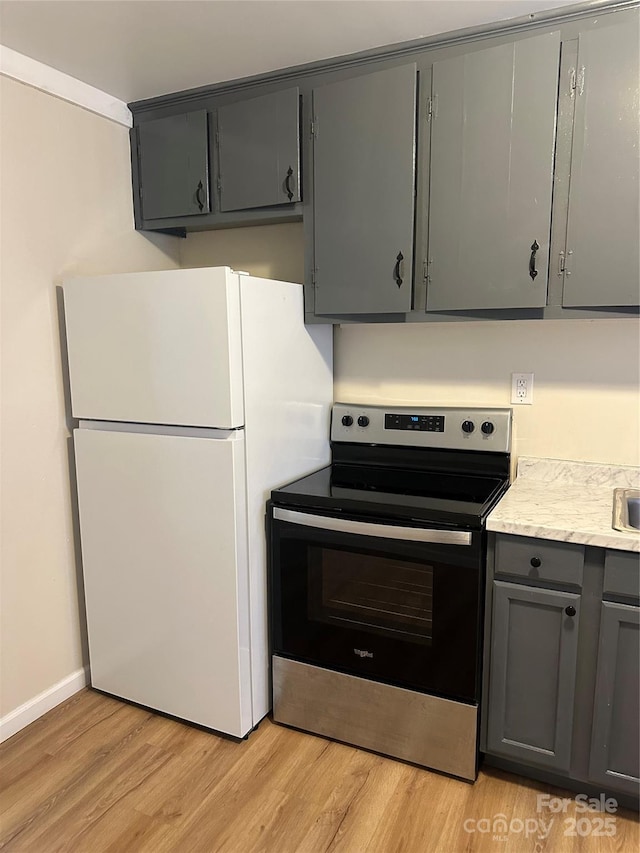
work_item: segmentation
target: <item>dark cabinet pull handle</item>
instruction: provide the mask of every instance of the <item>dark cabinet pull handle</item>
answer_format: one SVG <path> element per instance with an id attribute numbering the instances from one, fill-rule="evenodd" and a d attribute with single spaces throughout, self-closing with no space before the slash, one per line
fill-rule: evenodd
<path id="1" fill-rule="evenodd" d="M 195 196 L 196 194 L 196 201 L 198 205 L 200 211 L 203 211 L 204 207 L 204 203 L 202 194 L 204 189 L 202 181 L 200 181 L 197 186 Z"/>
<path id="2" fill-rule="evenodd" d="M 399 252 L 396 258 L 396 262 L 393 275 L 394 278 L 399 289 L 402 285 L 403 281 L 403 265 L 404 257 L 402 253 L 403 252 Z"/>
<path id="3" fill-rule="evenodd" d="M 541 565 L 541 559 L 538 557 L 532 557 L 530 561 L 531 566 L 535 568 L 539 568 Z"/>
<path id="4" fill-rule="evenodd" d="M 288 196 L 290 202 L 293 198 L 293 192 L 291 188 L 291 179 L 293 175 L 293 168 L 289 167 L 286 175 L 285 182 L 285 190 Z"/>
<path id="5" fill-rule="evenodd" d="M 539 274 L 535 267 L 536 253 L 540 247 L 535 239 L 531 247 L 531 253 L 529 263 L 529 274 L 532 280 Z"/>
<path id="6" fill-rule="evenodd" d="M 576 614 L 576 608 L 570 605 L 565 608 L 565 614 L 570 617 L 574 617 Z"/>

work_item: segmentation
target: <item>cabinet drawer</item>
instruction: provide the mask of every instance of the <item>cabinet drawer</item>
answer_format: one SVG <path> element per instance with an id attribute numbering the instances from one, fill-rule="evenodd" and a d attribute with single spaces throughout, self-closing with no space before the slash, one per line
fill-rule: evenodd
<path id="1" fill-rule="evenodd" d="M 495 575 L 514 577 L 529 581 L 548 581 L 560 584 L 581 587 L 583 580 L 584 546 L 570 543 L 507 535 L 497 535 L 496 540 L 496 552 Z"/>
<path id="2" fill-rule="evenodd" d="M 604 594 L 627 596 L 636 599 L 640 598 L 640 554 L 607 549 L 605 553 Z"/>

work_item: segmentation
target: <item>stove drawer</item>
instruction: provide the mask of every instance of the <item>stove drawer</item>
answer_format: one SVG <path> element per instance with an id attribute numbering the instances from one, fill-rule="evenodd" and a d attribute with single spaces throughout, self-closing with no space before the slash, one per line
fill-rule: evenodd
<path id="1" fill-rule="evenodd" d="M 560 585 L 581 588 L 583 583 L 584 545 L 526 537 L 497 534 L 496 539 L 495 570 L 496 577 L 520 578 L 528 582 L 535 581 L 549 582 Z"/>
<path id="2" fill-rule="evenodd" d="M 454 701 L 287 659 L 273 655 L 273 673 L 274 721 L 441 771 L 471 781 L 477 777 L 477 746 L 478 706 Z"/>

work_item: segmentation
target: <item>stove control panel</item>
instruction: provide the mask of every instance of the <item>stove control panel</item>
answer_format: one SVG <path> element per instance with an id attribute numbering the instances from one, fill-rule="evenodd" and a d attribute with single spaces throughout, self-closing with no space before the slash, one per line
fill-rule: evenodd
<path id="1" fill-rule="evenodd" d="M 444 416 L 389 413 L 385 413 L 385 417 L 384 421 L 385 429 L 392 430 L 412 430 L 432 432 L 444 432 Z"/>
<path id="2" fill-rule="evenodd" d="M 392 407 L 337 403 L 333 406 L 331 441 L 360 443 L 502 452 L 510 452 L 512 413 L 511 409 L 439 407 Z"/>

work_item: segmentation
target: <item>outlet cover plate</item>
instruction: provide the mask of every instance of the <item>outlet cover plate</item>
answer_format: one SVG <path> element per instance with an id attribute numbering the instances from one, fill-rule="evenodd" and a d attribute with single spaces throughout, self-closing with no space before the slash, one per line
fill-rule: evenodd
<path id="1" fill-rule="evenodd" d="M 533 401 L 533 387 L 534 373 L 512 373 L 511 394 L 511 403 L 515 405 L 530 405 Z"/>

